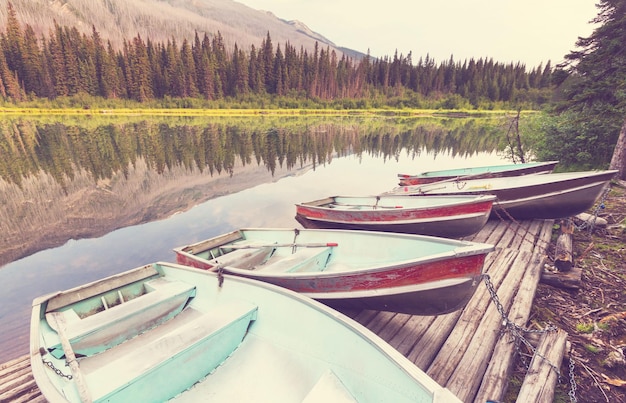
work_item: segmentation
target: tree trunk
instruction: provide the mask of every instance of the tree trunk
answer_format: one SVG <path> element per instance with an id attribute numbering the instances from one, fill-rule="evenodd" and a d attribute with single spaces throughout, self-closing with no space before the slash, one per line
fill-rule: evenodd
<path id="1" fill-rule="evenodd" d="M 619 170 L 618 178 L 622 180 L 626 180 L 626 119 L 625 119 L 620 132 L 614 151 L 610 164 L 609 169 L 615 169 Z"/>

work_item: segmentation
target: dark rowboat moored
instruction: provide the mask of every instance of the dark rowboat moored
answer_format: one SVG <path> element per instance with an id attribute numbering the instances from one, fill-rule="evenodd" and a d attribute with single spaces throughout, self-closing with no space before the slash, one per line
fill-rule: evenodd
<path id="1" fill-rule="evenodd" d="M 477 196 L 447 196 L 420 198 L 405 196 L 381 196 L 359 197 L 336 196 L 296 205 L 296 218 L 305 228 L 321 228 L 354 229 L 405 233 L 457 238 L 475 234 L 485 225 L 490 215 L 495 196 L 481 195 Z"/>
<path id="2" fill-rule="evenodd" d="M 489 194 L 497 197 L 492 210 L 492 217 L 523 219 L 556 219 L 574 216 L 591 208 L 603 193 L 613 177 L 617 174 L 618 170 L 598 171 L 556 173 L 541 175 L 527 175 L 515 177 L 462 180 L 434 183 L 426 185 L 397 187 L 386 195 L 440 196 L 445 195 L 474 195 Z"/>
<path id="3" fill-rule="evenodd" d="M 529 174 L 548 173 L 552 172 L 558 161 L 550 161 L 546 162 L 535 162 L 474 167 L 424 172 L 422 173 L 413 175 L 409 174 L 398 174 L 399 186 L 408 186 L 425 184 L 457 178 L 474 179 L 504 177 L 517 176 Z"/>
<path id="4" fill-rule="evenodd" d="M 463 308 L 480 283 L 485 256 L 494 249 L 493 245 L 416 235 L 365 231 L 304 229 L 261 229 L 238 230 L 203 241 L 175 249 L 178 263 L 208 270 L 219 271 L 279 285 L 338 308 L 372 309 L 422 315 L 442 314 Z"/>

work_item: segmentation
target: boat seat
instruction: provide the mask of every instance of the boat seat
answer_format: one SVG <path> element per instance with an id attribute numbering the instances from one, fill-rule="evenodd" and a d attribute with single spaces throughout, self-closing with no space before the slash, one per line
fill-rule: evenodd
<path id="1" fill-rule="evenodd" d="M 142 401 L 162 401 L 167 400 L 181 393 L 209 374 L 229 357 L 241 343 L 248 329 L 250 322 L 256 319 L 258 309 L 256 304 L 242 300 L 234 300 L 216 307 L 206 312 L 200 312 L 188 306 L 179 316 L 185 316 L 189 310 L 188 320 L 179 322 L 175 319 L 140 335 L 134 339 L 128 341 L 97 356 L 85 358 L 81 365 L 84 378 L 89 387 L 93 401 L 137 401 L 140 395 Z M 68 388 L 67 393 L 75 393 Z"/>
<path id="2" fill-rule="evenodd" d="M 236 249 L 209 261 L 211 265 L 216 266 L 221 265 L 222 267 L 227 266 L 235 267 L 241 269 L 252 269 L 256 266 L 262 264 L 270 256 L 274 249 L 273 247 L 252 247 L 248 248 Z"/>
<path id="3" fill-rule="evenodd" d="M 264 272 L 294 272 L 317 271 L 322 271 L 325 267 L 331 252 L 331 247 L 300 247 L 293 253 L 289 255 L 275 255 L 264 265 L 257 267 L 257 270 L 261 270 Z"/>
<path id="4" fill-rule="evenodd" d="M 329 370 L 324 373 L 302 401 L 302 403 L 324 403 L 331 402 L 335 403 L 350 402 L 358 402 L 346 388 L 338 377 L 330 370 Z"/>
<path id="5" fill-rule="evenodd" d="M 89 356 L 103 351 L 121 343 L 177 315 L 186 305 L 188 300 L 195 295 L 195 286 L 179 281 L 169 281 L 161 278 L 157 278 L 144 283 L 146 293 L 137 297 L 106 309 L 106 304 L 102 301 L 101 311 L 81 319 L 73 309 L 67 309 L 59 312 L 64 316 L 66 327 L 66 335 L 74 351 L 77 356 Z M 61 344 L 53 345 L 50 351 L 56 358 L 62 358 L 64 354 Z M 55 322 L 48 320 L 52 327 Z"/>

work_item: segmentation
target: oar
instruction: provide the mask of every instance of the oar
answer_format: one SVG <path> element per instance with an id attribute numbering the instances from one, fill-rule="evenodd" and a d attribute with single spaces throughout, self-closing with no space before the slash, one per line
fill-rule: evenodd
<path id="1" fill-rule="evenodd" d="M 272 247 L 274 248 L 279 247 L 337 247 L 339 243 L 331 242 L 326 243 L 286 243 L 278 244 L 280 243 L 264 244 L 256 244 L 236 245 L 232 244 L 228 245 L 219 246 L 220 249 L 240 249 Z"/>
<path id="2" fill-rule="evenodd" d="M 334 205 L 340 207 L 351 207 L 349 206 L 356 207 L 371 207 L 375 208 L 392 209 L 400 209 L 404 207 L 402 206 L 384 206 L 369 204 L 360 204 L 340 203 L 331 203 L 331 205 Z"/>
<path id="3" fill-rule="evenodd" d="M 480 176 L 485 174 L 475 174 L 471 175 L 460 176 L 423 185 L 418 185 L 400 186 L 395 189 L 406 188 L 415 188 L 410 191 L 423 194 L 440 189 L 442 189 L 437 187 L 430 189 L 422 190 L 422 187 L 426 187 L 448 183 L 458 181 L 470 180 L 475 179 L 480 179 Z M 392 191 L 383 193 L 382 195 L 400 195 L 404 194 L 393 190 Z"/>

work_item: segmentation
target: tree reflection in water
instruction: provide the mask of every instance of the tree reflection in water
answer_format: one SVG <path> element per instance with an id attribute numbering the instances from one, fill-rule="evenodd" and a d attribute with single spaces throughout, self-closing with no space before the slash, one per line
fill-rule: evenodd
<path id="1" fill-rule="evenodd" d="M 232 118 L 60 118 L 5 119 L 0 124 L 0 222 L 2 226 L 0 241 L 0 315 L 6 326 L 0 341 L 0 363 L 27 353 L 29 309 L 33 298 L 155 261 L 173 259 L 171 248 L 246 226 L 296 227 L 294 203 L 335 195 L 367 195 L 381 193 L 397 185 L 396 173 L 415 173 L 430 169 L 501 163 L 503 159 L 496 151 L 505 132 L 497 119 L 452 119 L 381 117 L 290 117 L 259 116 Z"/>

